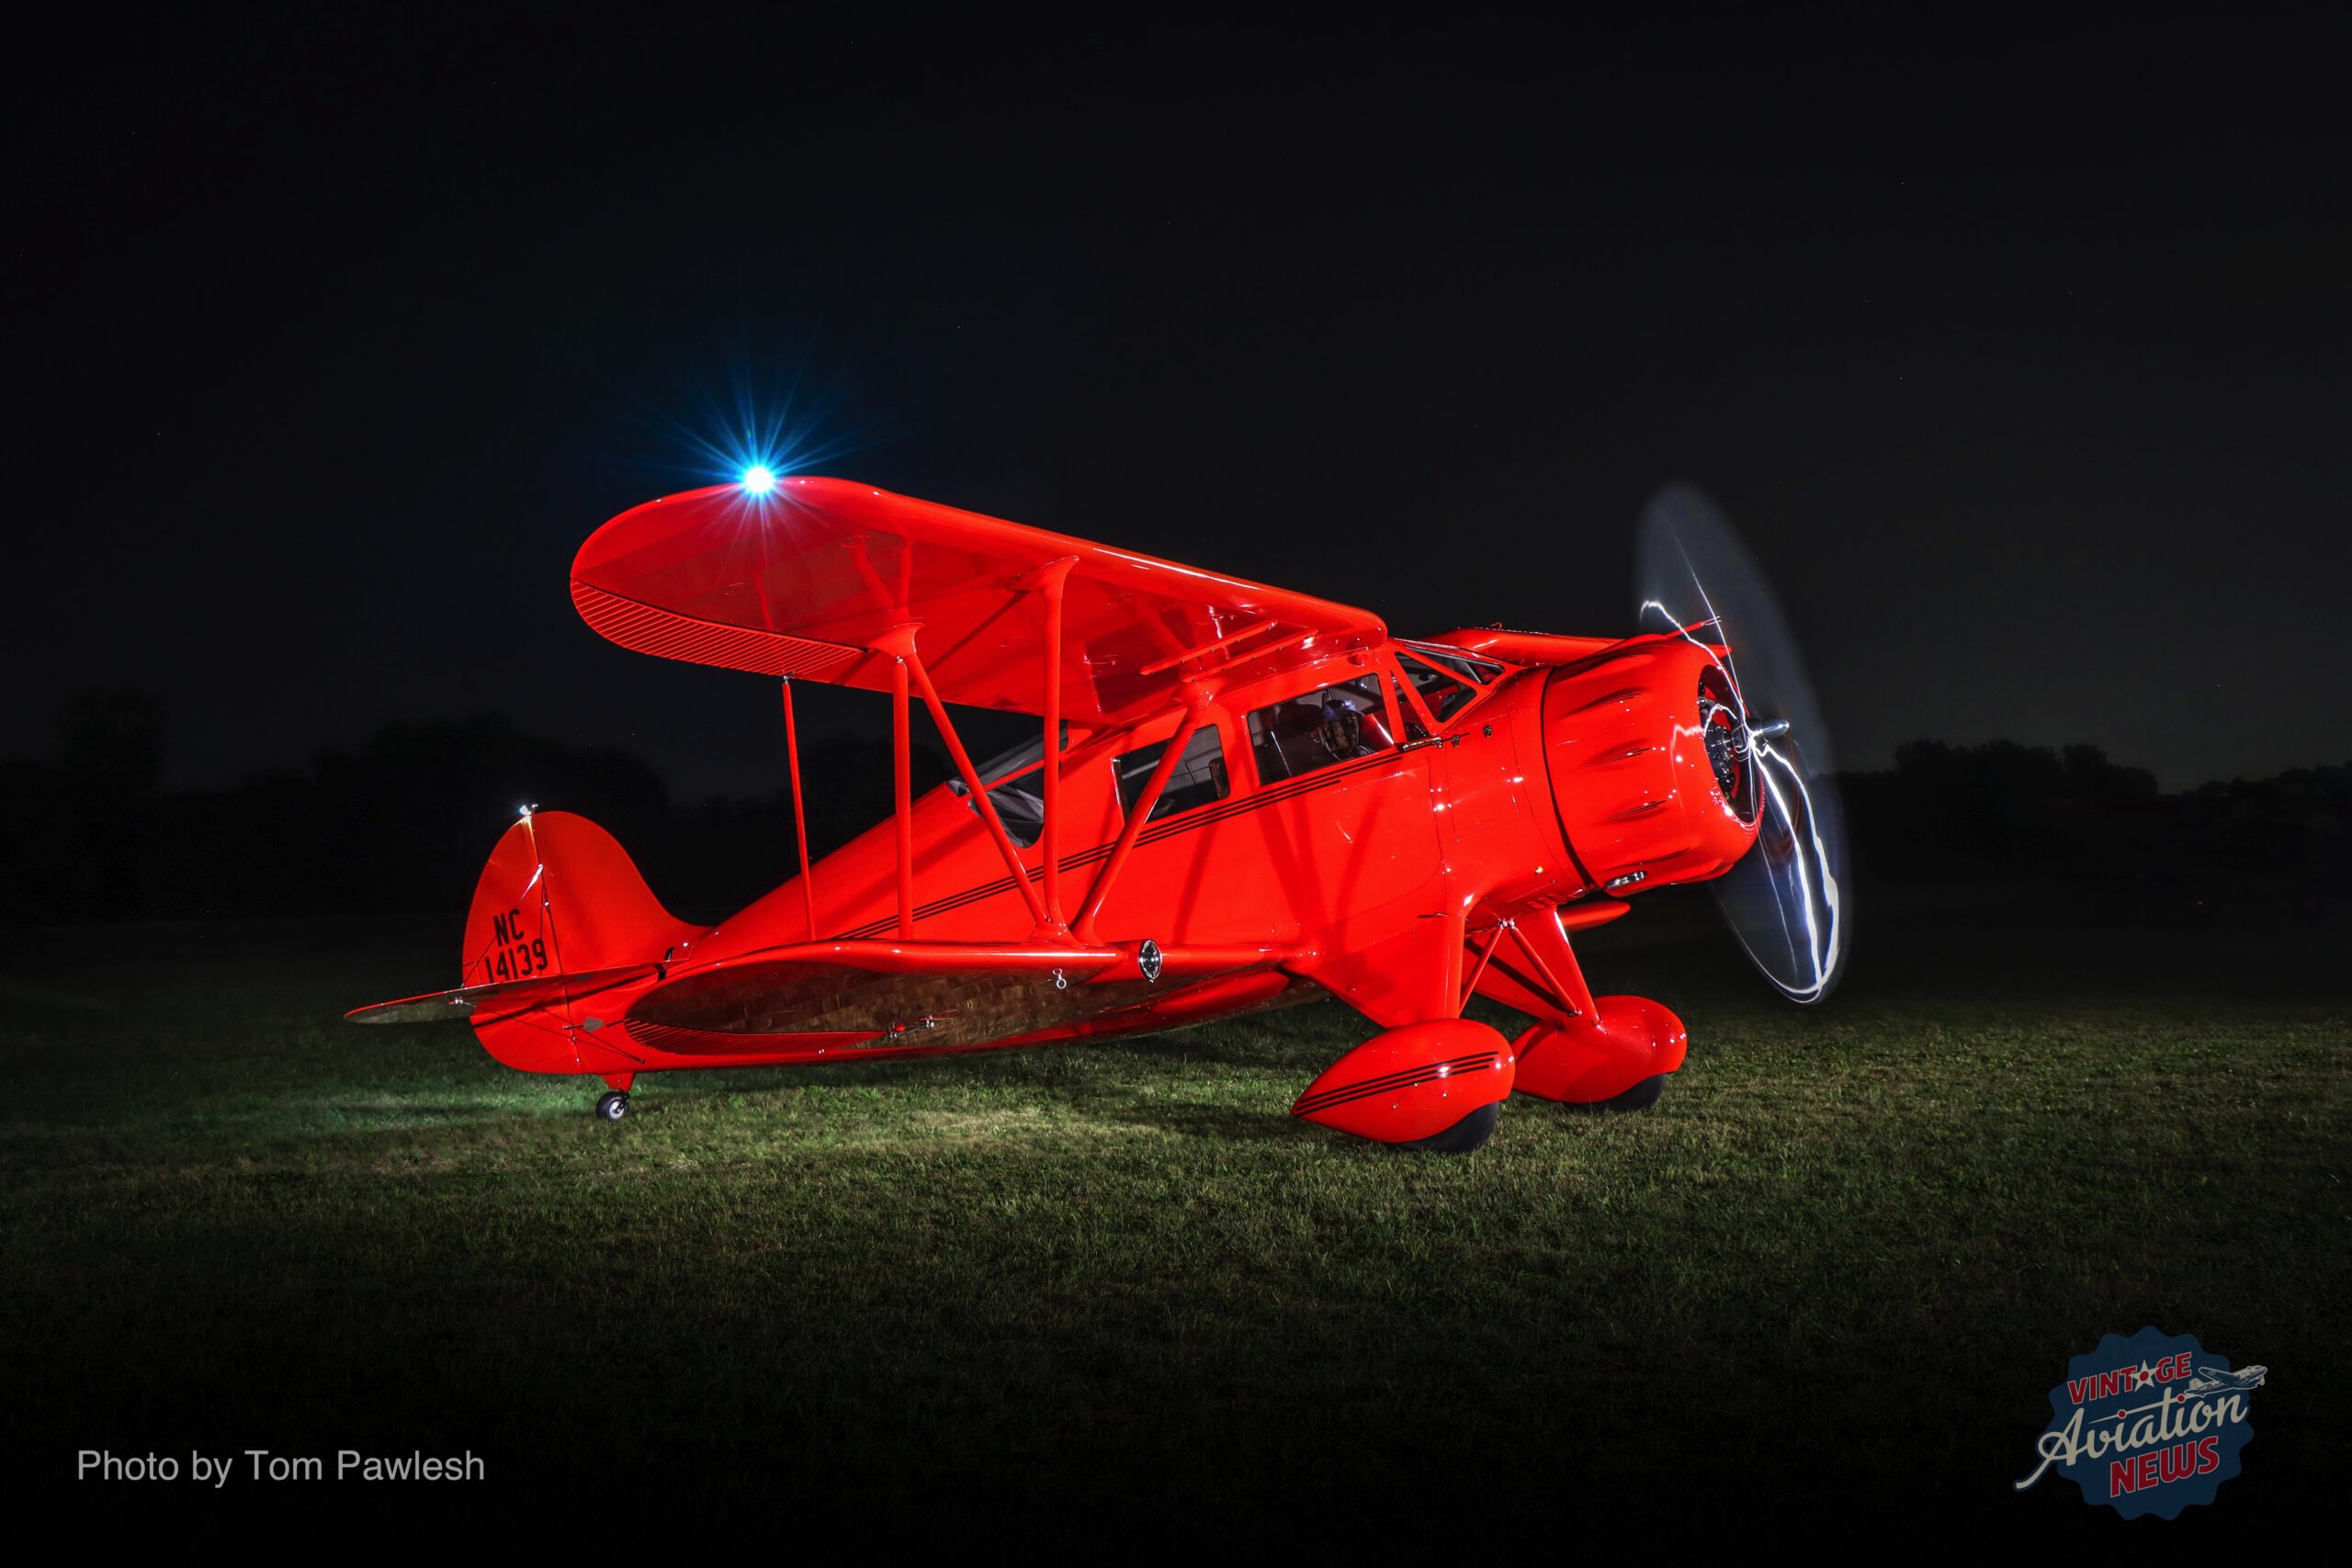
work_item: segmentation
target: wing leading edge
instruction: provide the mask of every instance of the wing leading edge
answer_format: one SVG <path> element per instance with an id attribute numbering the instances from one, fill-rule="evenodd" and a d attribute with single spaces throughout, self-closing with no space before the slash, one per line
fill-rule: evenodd
<path id="1" fill-rule="evenodd" d="M 1065 560 L 1060 712 L 1088 726 L 1167 703 L 1183 678 L 1217 671 L 1250 676 L 1376 645 L 1387 633 L 1371 612 L 839 479 L 793 476 L 762 497 L 731 484 L 661 499 L 614 517 L 583 544 L 571 569 L 573 603 L 593 629 L 623 647 L 689 662 L 888 692 L 892 660 L 872 650 L 897 627 L 916 622 L 921 655 L 944 701 L 1032 715 L 1046 711 L 1047 594 L 1037 591 Z"/>

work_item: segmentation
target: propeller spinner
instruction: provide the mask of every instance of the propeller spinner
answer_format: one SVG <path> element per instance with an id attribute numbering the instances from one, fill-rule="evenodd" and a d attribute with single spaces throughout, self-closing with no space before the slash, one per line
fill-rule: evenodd
<path id="1" fill-rule="evenodd" d="M 1793 638 L 1765 576 L 1720 510 L 1696 489 L 1676 484 L 1652 498 L 1637 531 L 1636 589 L 1644 631 L 1672 631 L 1718 649 L 1701 691 L 1701 715 L 1709 758 L 1726 803 L 1758 827 L 1755 846 L 1712 885 L 1732 931 L 1761 971 L 1784 995 L 1803 1004 L 1824 1000 L 1842 976 L 1848 953 L 1846 842 L 1826 725 Z"/>

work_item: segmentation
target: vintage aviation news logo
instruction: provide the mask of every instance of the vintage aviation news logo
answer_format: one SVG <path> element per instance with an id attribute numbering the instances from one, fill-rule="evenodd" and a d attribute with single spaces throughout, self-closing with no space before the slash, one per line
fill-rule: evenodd
<path id="1" fill-rule="evenodd" d="M 2108 1334 L 2094 1351 L 2071 1359 L 2066 1381 L 2049 1392 L 2053 1418 L 2036 1443 L 2040 1463 L 2015 1485 L 2021 1492 L 2053 1468 L 2081 1487 L 2086 1503 L 2110 1505 L 2123 1517 L 2175 1517 L 2187 1506 L 2212 1502 L 2220 1483 L 2239 1472 L 2239 1451 L 2253 1435 L 2248 1419 L 2251 1392 L 2265 1382 L 2267 1369 L 2257 1364 L 2233 1371 L 2225 1361 L 2204 1351 L 2194 1336 L 2168 1336 L 2149 1325 L 2128 1338 Z"/>

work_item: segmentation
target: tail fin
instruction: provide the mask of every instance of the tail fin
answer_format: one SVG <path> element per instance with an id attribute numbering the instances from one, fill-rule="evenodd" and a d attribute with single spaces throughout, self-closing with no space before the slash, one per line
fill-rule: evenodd
<path id="1" fill-rule="evenodd" d="M 652 896 L 628 855 L 606 831 L 577 815 L 550 812 L 523 817 L 501 838 L 477 886 L 466 925 L 459 989 L 355 1010 L 345 1017 L 357 1022 L 404 1022 L 466 1018 L 488 1052 L 505 1065 L 527 1071 L 628 1073 L 635 1062 L 597 1039 L 604 1021 L 622 1015 L 632 995 L 652 982 L 669 952 L 698 931 L 669 914 Z"/>
<path id="2" fill-rule="evenodd" d="M 655 898 L 627 853 L 611 835 L 583 817 L 554 811 L 525 815 L 500 839 L 477 886 L 465 928 L 460 980 L 463 986 L 497 985 L 661 961 L 668 950 L 695 934 L 698 930 L 669 914 Z"/>
<path id="3" fill-rule="evenodd" d="M 345 1016 L 355 1022 L 412 1022 L 466 1018 L 489 1053 L 510 1066 L 537 1072 L 626 1072 L 635 1064 L 595 1038 L 604 1021 L 623 1014 L 630 998 L 656 977 L 670 951 L 699 932 L 662 908 L 618 842 L 590 820 L 565 812 L 526 814 L 503 835 L 478 883 L 465 928 L 459 989 L 356 1009 Z"/>

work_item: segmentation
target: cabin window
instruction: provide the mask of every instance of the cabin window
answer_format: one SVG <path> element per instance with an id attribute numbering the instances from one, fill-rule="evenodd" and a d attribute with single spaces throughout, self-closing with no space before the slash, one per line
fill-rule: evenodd
<path id="1" fill-rule="evenodd" d="M 1501 667 L 1464 656 L 1441 654 L 1427 650 L 1407 653 L 1400 650 L 1396 656 L 1399 664 L 1434 716 L 1442 721 L 1450 719 L 1478 694 L 1477 688 L 1489 683 L 1501 675 Z"/>
<path id="2" fill-rule="evenodd" d="M 1020 848 L 1031 847 L 1042 836 L 1044 815 L 1042 766 L 1035 768 L 989 787 L 987 793 L 1010 840 Z M 960 779 L 949 781 L 948 788 L 965 800 L 977 818 L 980 815 L 978 805 L 969 799 L 969 791 Z"/>
<path id="3" fill-rule="evenodd" d="M 989 760 L 975 770 L 981 779 L 999 778 L 1000 782 L 988 787 L 988 795 L 1010 839 L 1017 847 L 1029 848 L 1042 836 L 1044 813 L 1042 761 L 1045 750 L 1043 736 Z M 964 798 L 976 818 L 979 816 L 978 806 L 969 798 L 969 791 L 960 779 L 954 779 L 946 786 L 955 794 Z M 1058 735 L 1065 749 L 1068 743 L 1068 727 L 1065 722 Z M 1026 766 L 1025 770 L 1010 778 L 1001 777 L 1008 771 Z"/>
<path id="4" fill-rule="evenodd" d="M 1394 745 L 1379 677 L 1368 674 L 1356 680 L 1305 693 L 1250 713 L 1247 722 L 1261 783 L 1272 783 L 1387 750 Z"/>
<path id="5" fill-rule="evenodd" d="M 1194 732 L 1147 819 L 1153 820 L 1225 798 L 1230 792 L 1230 781 L 1219 738 L 1214 724 L 1203 723 Z M 1118 793 L 1123 813 L 1131 815 L 1170 744 L 1165 741 L 1118 756 L 1114 763 Z"/>

